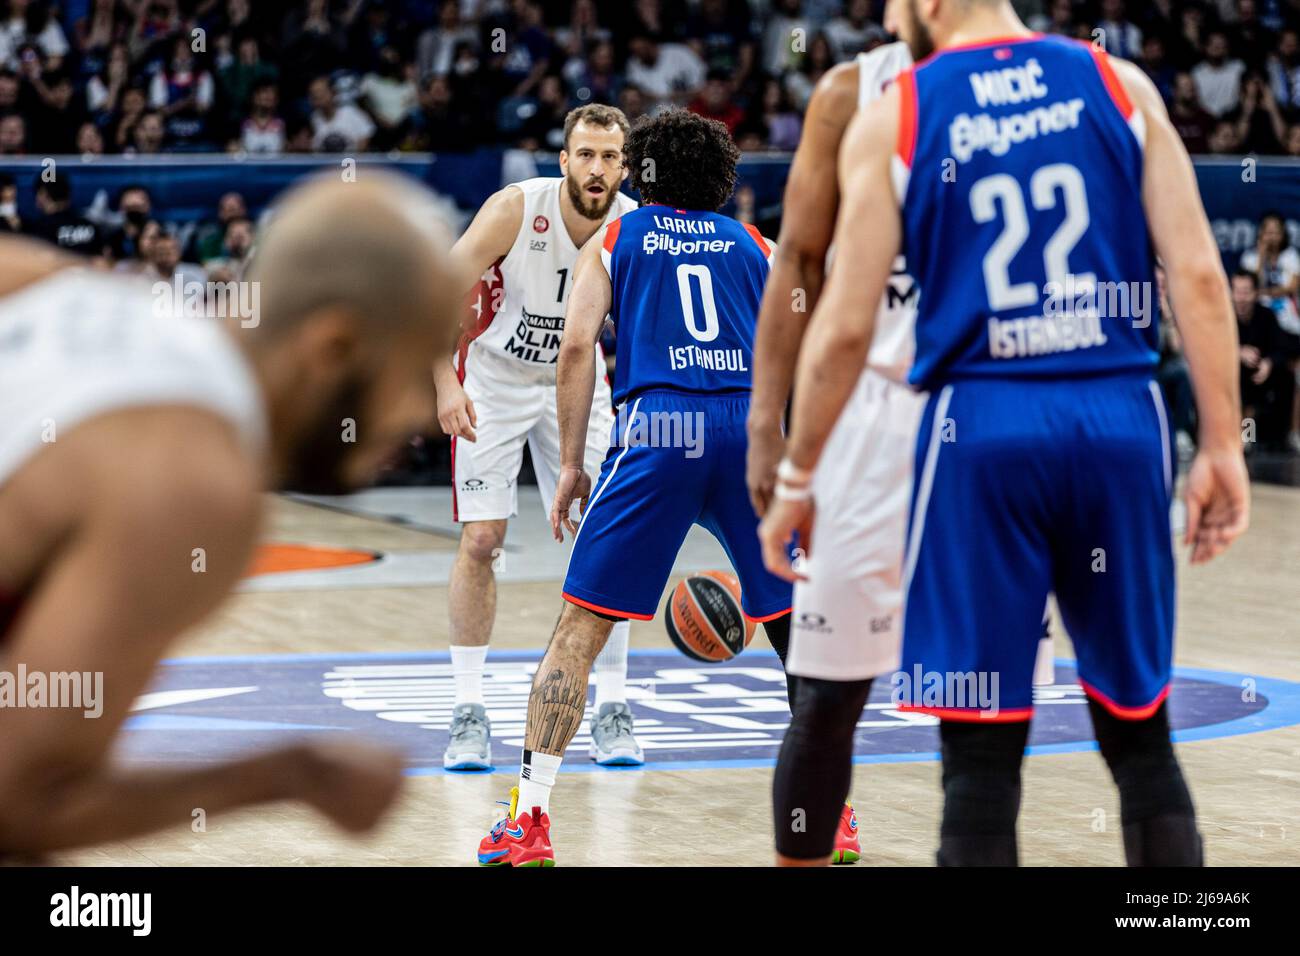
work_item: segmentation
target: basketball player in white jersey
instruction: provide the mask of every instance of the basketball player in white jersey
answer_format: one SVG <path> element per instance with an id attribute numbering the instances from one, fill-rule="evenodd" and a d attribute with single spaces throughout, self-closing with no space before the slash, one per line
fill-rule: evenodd
<path id="1" fill-rule="evenodd" d="M 483 276 L 475 306 L 477 321 L 452 359 L 435 366 L 440 424 L 452 438 L 454 519 L 462 523 L 461 540 L 449 583 L 450 645 L 456 700 L 443 767 L 455 770 L 483 770 L 491 765 L 490 726 L 481 683 L 496 609 L 495 571 L 502 553 L 508 519 L 517 513 L 517 482 L 526 443 L 530 450 L 543 512 L 548 514 L 561 464 L 556 399 L 556 366 L 566 304 L 580 247 L 602 227 L 637 205 L 619 190 L 626 175 L 622 151 L 629 124 L 620 109 L 591 104 L 574 110 L 566 117 L 564 147 L 559 157 L 563 177 L 535 178 L 508 186 L 489 198 L 452 251 L 465 275 Z M 645 761 L 634 735 L 625 689 L 629 624 L 623 620 L 614 629 L 595 665 L 596 693 L 589 756 L 601 765 L 637 765 Z M 610 390 L 602 358 L 597 364 L 585 467 L 594 480 L 607 453 L 613 421 Z"/>
<path id="2" fill-rule="evenodd" d="M 134 768 L 110 759 L 117 733 L 171 641 L 218 606 L 249 565 L 267 486 L 331 492 L 367 483 L 386 457 L 433 418 L 435 405 L 427 368 L 446 344 L 459 302 L 449 292 L 449 231 L 437 225 L 434 202 L 422 188 L 386 175 L 368 172 L 359 182 L 316 181 L 282 201 L 261 244 L 248 280 L 259 283 L 259 311 L 229 320 L 181 317 L 142 279 L 92 270 L 87 262 L 17 238 L 0 241 L 0 556 L 0 672 L 11 681 L 25 672 L 26 706 L 0 705 L 0 855 L 34 856 L 55 849 L 126 838 L 190 819 L 195 807 L 213 813 L 277 800 L 302 800 L 351 832 L 371 829 L 399 792 L 403 762 L 400 754 L 356 741 L 309 741 L 211 766 Z M 82 693 L 31 705 L 31 687 L 61 685 Z"/>
<path id="3" fill-rule="evenodd" d="M 926 397 L 908 387 L 917 292 L 900 256 L 878 312 L 878 330 L 856 390 L 832 432 L 822 466 L 814 475 L 777 475 L 785 441 L 782 424 L 801 340 L 834 256 L 832 241 L 839 196 L 833 167 L 845 129 L 856 111 L 877 98 L 912 59 L 906 44 L 893 41 L 832 69 L 819 83 L 810 102 L 785 193 L 782 231 L 758 326 L 747 477 L 756 511 L 763 515 L 782 478 L 810 486 L 818 507 L 796 583 L 787 674 L 797 677 L 795 716 L 783 744 L 773 788 L 779 863 L 790 865 L 827 863 L 836 837 L 833 823 L 810 816 L 806 828 L 791 830 L 790 808 L 826 805 L 822 818 L 838 808 L 850 784 L 853 734 L 874 678 L 896 670 L 901 646 L 902 562 L 915 433 Z M 1052 683 L 1051 641 L 1043 638 L 1035 683 Z M 897 5 L 891 0 L 885 11 L 888 30 Z M 851 807 L 839 811 L 856 828 Z M 809 790 L 836 791 L 836 795 L 811 796 Z"/>

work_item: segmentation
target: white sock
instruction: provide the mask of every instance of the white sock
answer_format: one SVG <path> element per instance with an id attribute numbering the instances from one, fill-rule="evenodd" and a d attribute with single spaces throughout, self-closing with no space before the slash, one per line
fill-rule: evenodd
<path id="1" fill-rule="evenodd" d="M 516 811 L 518 815 L 530 813 L 535 806 L 544 814 L 549 813 L 549 796 L 563 757 L 524 750 L 522 755 L 519 785 L 519 797 Z"/>
<path id="2" fill-rule="evenodd" d="M 625 620 L 615 624 L 603 649 L 595 660 L 594 669 L 596 679 L 595 712 L 598 714 L 602 705 L 606 703 L 626 703 L 626 683 L 630 622 Z"/>
<path id="3" fill-rule="evenodd" d="M 455 704 L 484 704 L 482 685 L 483 675 L 488 645 L 466 646 L 450 645 L 453 676 L 455 681 Z"/>

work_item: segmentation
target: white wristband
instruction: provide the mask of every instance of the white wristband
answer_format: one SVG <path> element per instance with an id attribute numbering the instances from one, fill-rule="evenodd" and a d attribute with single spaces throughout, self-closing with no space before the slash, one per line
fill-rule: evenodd
<path id="1" fill-rule="evenodd" d="M 779 481 L 790 482 L 798 484 L 806 484 L 811 480 L 812 474 L 811 470 L 800 468 L 792 463 L 788 458 L 782 458 L 777 467 L 777 477 Z"/>
<path id="2" fill-rule="evenodd" d="M 796 502 L 809 500 L 812 496 L 811 488 L 807 487 L 795 487 L 782 482 L 778 481 L 774 488 L 774 497 L 779 500 Z"/>

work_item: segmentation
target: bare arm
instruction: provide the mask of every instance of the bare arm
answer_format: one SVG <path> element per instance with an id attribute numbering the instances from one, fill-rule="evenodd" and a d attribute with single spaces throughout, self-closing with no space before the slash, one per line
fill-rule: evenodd
<path id="1" fill-rule="evenodd" d="M 0 658 L 0 670 L 13 671 L 21 662 L 30 674 L 76 673 L 100 677 L 100 695 L 93 708 L 16 708 L 0 711 L 0 852 L 33 853 L 127 836 L 190 820 L 195 808 L 211 814 L 235 806 L 290 797 L 309 799 L 328 810 L 335 766 L 311 746 L 292 747 L 216 767 L 131 769 L 114 766 L 109 759 L 112 741 L 168 644 L 219 604 L 247 566 L 260 515 L 258 477 L 221 423 L 208 416 L 177 410 L 146 423 L 148 435 L 132 444 L 129 431 L 100 432 L 96 451 L 128 444 L 136 453 L 117 456 L 113 469 L 87 469 L 89 508 L 40 582 Z M 380 787 L 385 773 L 365 779 Z M 367 811 L 350 822 L 365 824 Z"/>
<path id="2" fill-rule="evenodd" d="M 784 196 L 784 216 L 773 266 L 766 285 L 756 331 L 753 393 L 748 425 L 749 434 L 747 480 L 755 510 L 763 515 L 770 501 L 777 463 L 784 449 L 782 423 L 791 388 L 796 360 L 810 313 L 820 297 L 839 198 L 837 178 L 832 173 L 830 159 L 837 155 L 844 132 L 856 108 L 858 73 L 855 65 L 840 65 L 820 80 L 809 105 L 803 134 L 794 158 Z"/>
<path id="3" fill-rule="evenodd" d="M 483 275 L 501 258 L 507 254 L 514 243 L 522 223 L 524 204 L 523 191 L 514 187 L 506 187 L 489 198 L 480 209 L 465 232 L 451 249 L 452 268 L 465 296 L 470 293 Z M 438 419 L 444 433 L 475 441 L 476 415 L 472 401 L 465 395 L 449 355 L 434 362 L 433 374 L 438 398 Z"/>
<path id="4" fill-rule="evenodd" d="M 561 470 L 551 517 L 553 533 L 562 540 L 561 524 L 576 533 L 568 512 L 575 497 L 585 500 L 591 480 L 584 470 L 585 450 L 595 382 L 595 346 L 612 303 L 612 288 L 609 276 L 600 259 L 605 232 L 602 228 L 585 244 L 575 265 L 575 276 L 566 311 L 564 331 L 559 351 L 557 375 L 557 407 L 560 438 Z"/>
<path id="5" fill-rule="evenodd" d="M 1170 297 L 1194 389 L 1199 421 L 1199 453 L 1189 473 L 1186 490 L 1188 510 L 1187 542 L 1193 545 L 1191 560 L 1197 564 L 1222 552 L 1249 524 L 1249 493 L 1241 447 L 1238 342 L 1231 300 L 1218 249 L 1203 208 L 1190 159 L 1169 120 L 1162 100 L 1148 78 L 1133 65 L 1113 58 L 1112 63 L 1136 108 L 1142 111 L 1146 128 L 1143 203 L 1153 244 L 1165 267 Z"/>
<path id="6" fill-rule="evenodd" d="M 807 483 L 828 437 L 861 373 L 874 331 L 876 312 L 901 243 L 901 219 L 890 176 L 890 159 L 896 138 L 899 103 L 896 85 L 881 98 L 857 114 L 850 124 L 839 153 L 839 177 L 842 195 L 835 234 L 838 258 L 854 267 L 832 269 L 816 307 L 797 364 L 792 417 L 786 457 L 803 474 L 794 482 L 802 487 L 783 493 L 783 484 L 776 485 L 775 499 L 759 529 L 767 569 L 788 580 L 796 578 L 785 549 L 793 533 L 800 531 L 802 547 L 808 548 L 807 533 L 813 511 Z"/>
<path id="7" fill-rule="evenodd" d="M 890 159 L 896 138 L 899 104 L 896 86 L 851 121 L 839 153 L 839 176 L 843 192 L 836 228 L 837 256 L 854 267 L 833 269 L 816 307 L 797 366 L 788 456 L 797 467 L 812 469 L 863 368 L 874 331 L 876 312 L 901 244 L 901 219 L 890 176 Z"/>

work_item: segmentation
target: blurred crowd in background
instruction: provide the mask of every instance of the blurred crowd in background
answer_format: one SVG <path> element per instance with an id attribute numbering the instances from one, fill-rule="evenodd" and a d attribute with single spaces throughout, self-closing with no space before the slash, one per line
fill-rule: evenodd
<path id="1" fill-rule="evenodd" d="M 888 39 L 881 25 L 884 0 L 184 0 L 0 0 L 0 154 L 155 153 L 162 151 L 244 151 L 250 154 L 320 151 L 458 151 L 486 144 L 558 149 L 565 112 L 590 101 L 619 104 L 630 118 L 676 104 L 725 122 L 743 150 L 792 150 L 799 138 L 803 112 L 817 80 L 830 68 Z M 1300 154 L 1300 0 L 1017 0 L 1022 17 L 1037 30 L 1085 39 L 1142 65 L 1164 95 L 1192 153 Z"/>
<path id="2" fill-rule="evenodd" d="M 20 181 L 2 171 L 4 156 L 225 152 L 267 157 L 286 153 L 457 152 L 489 145 L 558 151 L 568 110 L 589 102 L 617 103 L 631 119 L 674 105 L 722 121 L 744 151 L 792 151 L 800 140 L 803 112 L 818 80 L 833 66 L 890 39 L 882 27 L 883 0 L 112 0 L 0 0 L 0 230 L 27 232 L 96 258 L 104 267 L 162 278 L 240 280 L 255 242 L 256 227 L 239 192 L 225 194 L 206 222 L 158 222 L 148 188 L 131 185 L 92 210 L 72 207 L 69 175 Z M 1017 0 L 1014 4 L 1032 29 L 1093 42 L 1140 65 L 1164 95 L 1175 125 L 1191 153 L 1300 155 L 1300 0 Z M 1231 281 L 1240 334 L 1243 404 L 1262 424 L 1258 441 L 1300 451 L 1300 397 L 1295 394 L 1300 351 L 1300 259 L 1281 215 L 1260 222 L 1255 246 L 1242 254 Z M 1161 374 L 1181 451 L 1189 453 L 1196 414 L 1174 325 L 1166 320 Z M 15 200 L 19 189 L 32 190 L 38 215 L 22 221 Z M 734 211 L 753 222 L 752 190 L 741 187 Z"/>

